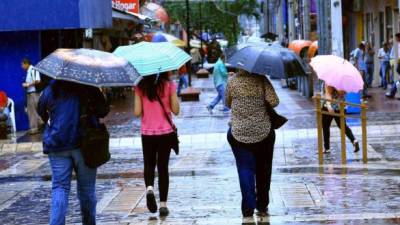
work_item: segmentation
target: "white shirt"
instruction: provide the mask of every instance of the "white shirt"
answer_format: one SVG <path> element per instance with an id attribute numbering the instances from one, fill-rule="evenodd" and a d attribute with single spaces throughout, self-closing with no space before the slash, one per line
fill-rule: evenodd
<path id="1" fill-rule="evenodd" d="M 30 65 L 27 71 L 26 78 L 25 82 L 29 84 L 31 84 L 37 81 L 41 81 L 39 72 L 35 70 L 34 70 L 32 65 Z M 36 90 L 35 86 L 31 86 L 26 89 L 27 93 L 31 93 L 36 92 Z"/>
<path id="2" fill-rule="evenodd" d="M 385 52 L 384 49 L 385 48 L 380 48 L 378 52 L 378 57 L 381 63 L 382 62 L 389 61 L 389 52 Z"/>

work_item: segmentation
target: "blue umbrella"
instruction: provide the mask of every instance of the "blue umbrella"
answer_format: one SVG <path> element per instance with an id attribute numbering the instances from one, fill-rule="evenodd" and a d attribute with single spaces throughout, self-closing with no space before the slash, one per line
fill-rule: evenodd
<path id="1" fill-rule="evenodd" d="M 138 71 L 142 76 L 157 74 L 163 72 L 175 70 L 178 69 L 192 58 L 185 52 L 179 48 L 168 42 L 141 42 L 134 45 L 122 46 L 118 47 L 114 52 L 115 55 L 122 57 L 129 61 Z"/>
<path id="2" fill-rule="evenodd" d="M 132 86 L 139 82 L 140 75 L 132 65 L 127 61 L 110 53 L 94 50 L 80 48 L 82 49 L 59 49 L 52 53 L 37 64 L 34 69 L 54 79 L 69 81 L 82 84 L 98 87 Z"/>
<path id="3" fill-rule="evenodd" d="M 152 42 L 168 42 L 167 38 L 161 33 L 156 33 L 152 38 Z"/>

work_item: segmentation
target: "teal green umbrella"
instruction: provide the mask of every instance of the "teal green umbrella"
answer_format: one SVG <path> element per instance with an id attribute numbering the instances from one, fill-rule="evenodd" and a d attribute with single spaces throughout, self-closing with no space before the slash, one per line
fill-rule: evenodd
<path id="1" fill-rule="evenodd" d="M 145 76 L 178 69 L 188 61 L 192 58 L 185 52 L 179 48 L 168 42 L 160 42 L 156 43 L 150 42 L 141 42 L 134 45 L 125 46 L 121 46 L 117 48 L 114 52 L 115 55 L 119 56 L 124 58 L 132 64 L 142 76 Z"/>

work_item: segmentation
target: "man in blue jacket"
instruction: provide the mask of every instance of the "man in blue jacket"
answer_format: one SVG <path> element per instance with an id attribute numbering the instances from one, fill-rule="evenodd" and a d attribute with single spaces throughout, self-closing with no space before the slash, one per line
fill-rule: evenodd
<path id="1" fill-rule="evenodd" d="M 81 102 L 88 101 L 87 107 L 95 122 L 99 122 L 99 118 L 105 117 L 109 111 L 106 101 L 99 89 L 92 87 L 80 85 L 64 81 L 52 81 L 50 85 L 44 90 L 39 100 L 38 107 L 38 113 L 46 124 L 46 126 L 43 137 L 43 147 L 44 153 L 48 155 L 52 172 L 52 193 L 51 208 L 50 225 L 60 225 L 65 224 L 65 218 L 67 209 L 73 169 L 77 175 L 78 195 L 80 201 L 82 218 L 82 224 L 89 225 L 96 225 L 96 201 L 95 187 L 97 170 L 86 166 L 79 148 L 79 140 L 82 133 L 81 116 Z"/>

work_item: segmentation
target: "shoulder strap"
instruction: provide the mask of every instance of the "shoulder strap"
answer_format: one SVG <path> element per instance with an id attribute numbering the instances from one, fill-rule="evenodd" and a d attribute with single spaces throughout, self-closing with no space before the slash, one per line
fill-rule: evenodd
<path id="1" fill-rule="evenodd" d="M 172 121 L 166 110 L 162 101 L 157 92 L 156 91 L 156 96 L 157 100 L 159 103 L 163 111 L 164 115 L 169 123 L 175 132 L 177 129 L 173 122 Z"/>

